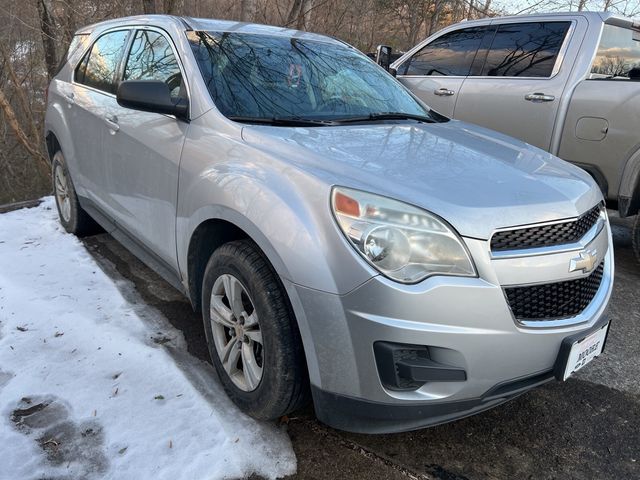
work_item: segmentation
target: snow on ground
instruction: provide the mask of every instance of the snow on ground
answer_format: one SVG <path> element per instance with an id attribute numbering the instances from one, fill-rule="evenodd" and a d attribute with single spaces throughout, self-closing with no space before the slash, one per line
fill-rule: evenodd
<path id="1" fill-rule="evenodd" d="M 127 302 L 118 288 L 132 288 L 122 283 L 117 286 L 97 265 L 79 241 L 59 226 L 54 203 L 50 197 L 39 207 L 0 215 L 0 479 L 13 480 L 42 478 L 189 479 L 243 478 L 254 473 L 271 478 L 295 473 L 296 463 L 287 435 L 274 425 L 257 422 L 240 413 L 225 396 L 209 365 L 187 355 L 183 337 L 152 309 Z"/>

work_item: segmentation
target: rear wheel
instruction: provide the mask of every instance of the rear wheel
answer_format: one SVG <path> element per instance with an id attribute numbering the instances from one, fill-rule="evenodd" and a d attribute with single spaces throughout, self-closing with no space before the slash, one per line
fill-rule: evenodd
<path id="1" fill-rule="evenodd" d="M 640 212 L 636 217 L 632 231 L 632 242 L 637 261 L 640 262 Z"/>
<path id="2" fill-rule="evenodd" d="M 80 236 L 96 233 L 100 229 L 95 221 L 84 211 L 80 205 L 62 153 L 59 149 L 54 155 L 52 161 L 52 168 L 53 190 L 57 208 L 59 215 L 60 222 L 67 232 Z"/>
<path id="3" fill-rule="evenodd" d="M 208 262 L 203 279 L 202 301 L 204 325 L 209 349 L 213 364 L 227 394 L 244 411 L 255 418 L 264 419 L 277 418 L 298 408 L 306 399 L 308 388 L 307 373 L 299 331 L 282 285 L 273 269 L 256 245 L 248 239 L 226 243 L 215 251 Z"/>

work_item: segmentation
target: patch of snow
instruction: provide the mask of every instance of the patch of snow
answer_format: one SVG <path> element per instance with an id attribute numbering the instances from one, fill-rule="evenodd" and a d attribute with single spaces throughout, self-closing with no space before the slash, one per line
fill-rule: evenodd
<path id="1" fill-rule="evenodd" d="M 78 239 L 66 233 L 58 223 L 54 201 L 48 197 L 41 206 L 0 215 L 0 479 L 19 480 L 46 477 L 118 479 L 203 479 L 244 478 L 254 473 L 272 479 L 296 472 L 296 461 L 287 435 L 273 424 L 254 421 L 235 408 L 216 381 L 211 366 L 185 353 L 183 336 L 151 308 L 128 303 L 112 279 L 102 271 Z M 158 344 L 151 339 L 161 330 L 172 342 Z"/>

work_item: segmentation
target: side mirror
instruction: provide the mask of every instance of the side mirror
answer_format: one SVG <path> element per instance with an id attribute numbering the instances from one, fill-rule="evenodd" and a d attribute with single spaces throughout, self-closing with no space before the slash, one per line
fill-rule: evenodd
<path id="1" fill-rule="evenodd" d="M 164 81 L 150 80 L 132 80 L 121 82 L 118 88 L 116 98 L 119 105 L 126 108 L 143 111 L 156 113 L 173 115 L 182 120 L 188 120 L 188 102 L 184 99 L 180 99 L 176 100 L 172 98 L 168 85 Z"/>
<path id="2" fill-rule="evenodd" d="M 392 47 L 387 45 L 379 45 L 376 50 L 376 63 L 389 72 L 390 68 L 391 62 Z"/>

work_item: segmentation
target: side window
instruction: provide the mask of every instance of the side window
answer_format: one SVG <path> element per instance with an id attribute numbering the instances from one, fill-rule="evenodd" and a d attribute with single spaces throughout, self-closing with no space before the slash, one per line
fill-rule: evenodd
<path id="1" fill-rule="evenodd" d="M 180 96 L 182 84 L 182 75 L 169 41 L 162 34 L 149 30 L 139 30 L 132 44 L 127 61 L 124 74 L 124 80 L 159 80 L 168 83 L 172 97 L 176 98 Z"/>
<path id="2" fill-rule="evenodd" d="M 108 33 L 102 36 L 95 42 L 90 50 L 76 68 L 75 77 L 76 82 L 110 93 L 115 94 L 117 85 L 116 78 L 116 72 L 125 48 L 129 32 L 127 29 Z"/>
<path id="3" fill-rule="evenodd" d="M 613 25 L 604 25 L 599 47 L 591 71 L 590 79 L 635 80 L 640 80 L 640 41 L 634 39 L 634 31 Z"/>
<path id="4" fill-rule="evenodd" d="M 532 23 L 504 24 L 499 26 L 487 55 L 482 74 L 486 76 L 531 77 L 551 77 L 556 60 L 570 26 L 570 22 L 530 22 Z"/>
<path id="5" fill-rule="evenodd" d="M 410 60 L 404 63 L 398 73 L 405 75 L 414 75 L 463 76 L 468 76 L 470 69 L 487 27 L 472 27 L 447 33 L 428 44 L 412 56 Z"/>
<path id="6" fill-rule="evenodd" d="M 56 76 L 61 71 L 75 52 L 79 50 L 84 48 L 87 44 L 90 36 L 89 34 L 75 34 L 72 39 L 68 48 L 64 55 L 61 58 L 56 72 Z"/>

